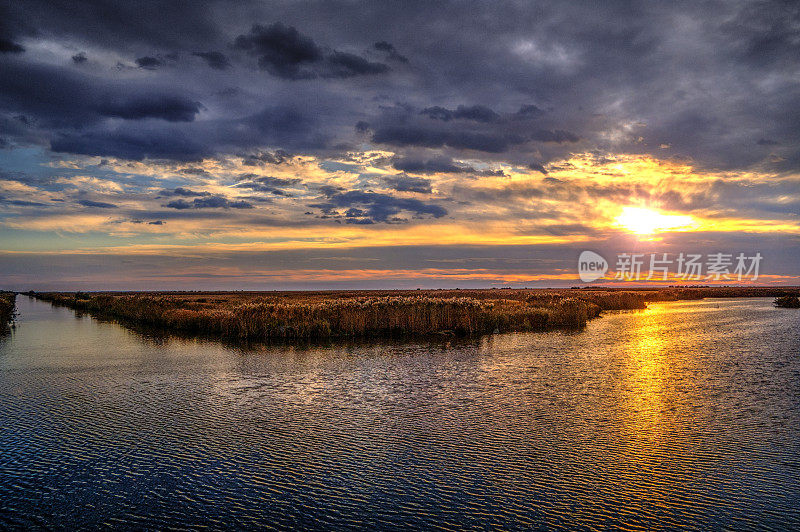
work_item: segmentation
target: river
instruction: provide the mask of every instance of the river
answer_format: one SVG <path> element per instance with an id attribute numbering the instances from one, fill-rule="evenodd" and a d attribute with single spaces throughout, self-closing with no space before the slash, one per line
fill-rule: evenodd
<path id="1" fill-rule="evenodd" d="M 0 528 L 116 528 L 495 529 L 799 529 L 800 518 L 800 310 L 772 308 L 770 299 L 726 299 L 651 304 L 647 311 L 606 314 L 578 332 L 503 334 L 471 339 L 430 342 L 367 342 L 320 346 L 232 346 L 212 341 L 142 334 L 19 295 L 17 328 L 0 340 Z"/>

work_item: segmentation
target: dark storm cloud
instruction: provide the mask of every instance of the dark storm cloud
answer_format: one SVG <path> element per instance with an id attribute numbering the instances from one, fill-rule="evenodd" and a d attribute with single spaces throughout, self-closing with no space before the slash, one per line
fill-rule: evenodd
<path id="1" fill-rule="evenodd" d="M 534 132 L 530 136 L 530 140 L 533 140 L 541 142 L 548 142 L 560 144 L 565 143 L 577 143 L 580 139 L 577 135 L 568 131 L 558 130 L 539 130 Z"/>
<path id="2" fill-rule="evenodd" d="M 135 218 L 137 219 L 133 219 L 127 220 L 131 223 L 136 224 L 157 225 L 157 226 L 166 225 L 166 222 L 162 220 L 158 220 L 146 221 L 141 219 Z"/>
<path id="3" fill-rule="evenodd" d="M 219 70 L 223 70 L 231 66 L 227 57 L 219 51 L 209 51 L 207 52 L 193 52 L 193 55 L 204 59 L 209 67 Z"/>
<path id="4" fill-rule="evenodd" d="M 19 34 L 36 36 L 43 33 L 91 42 L 106 48 L 112 42 L 124 47 L 131 45 L 142 45 L 149 48 L 156 47 L 178 48 L 188 43 L 195 45 L 215 39 L 219 33 L 214 14 L 210 10 L 216 2 L 205 0 L 190 2 L 183 0 L 147 0 L 136 2 L 93 0 L 25 0 L 25 2 L 8 2 L 0 7 L 0 15 L 8 27 L 17 28 Z"/>
<path id="5" fill-rule="evenodd" d="M 46 204 L 39 202 L 25 200 L 9 199 L 5 198 L 4 196 L 0 196 L 0 203 L 8 205 L 26 207 L 42 207 L 46 206 Z"/>
<path id="6" fill-rule="evenodd" d="M 162 190 L 160 194 L 162 196 L 175 196 L 188 197 L 209 196 L 212 194 L 206 191 L 196 191 L 182 187 L 178 187 L 172 190 Z"/>
<path id="7" fill-rule="evenodd" d="M 8 39 L 4 38 L 0 36 L 0 53 L 20 53 L 25 51 L 24 47 Z"/>
<path id="8" fill-rule="evenodd" d="M 76 64 L 80 64 L 84 63 L 88 61 L 88 59 L 85 53 L 83 52 L 79 52 L 81 53 L 76 54 L 71 57 L 72 61 Z"/>
<path id="9" fill-rule="evenodd" d="M 291 79 L 297 79 L 313 77 L 314 73 L 305 67 L 321 62 L 323 58 L 323 52 L 311 38 L 302 35 L 293 27 L 288 27 L 279 22 L 269 26 L 253 25 L 249 34 L 238 35 L 234 44 L 235 48 L 246 51 L 250 54 L 256 56 L 261 67 L 280 77 Z"/>
<path id="10" fill-rule="evenodd" d="M 532 170 L 539 172 L 545 175 L 549 174 L 545 167 L 541 164 L 540 163 L 532 162 L 533 163 L 529 163 L 528 167 Z"/>
<path id="11" fill-rule="evenodd" d="M 16 37 L 20 27 L 9 15 L 8 11 L 9 7 L 4 4 L 0 6 L 0 54 L 19 54 L 25 51 L 25 48 L 16 41 Z"/>
<path id="12" fill-rule="evenodd" d="M 385 181 L 388 187 L 394 190 L 402 192 L 432 193 L 431 182 L 427 179 L 420 178 L 404 175 L 385 177 Z"/>
<path id="13" fill-rule="evenodd" d="M 148 56 L 144 56 L 136 59 L 135 61 L 137 65 L 141 68 L 152 70 L 165 65 L 164 61 L 160 59 L 154 57 Z"/>
<path id="14" fill-rule="evenodd" d="M 60 133 L 51 140 L 50 147 L 54 152 L 59 152 L 88 155 L 102 155 L 134 160 L 153 159 L 171 159 L 181 161 L 197 161 L 213 154 L 210 148 L 189 138 L 183 132 L 163 130 L 159 128 L 141 129 L 126 128 L 126 130 L 92 130 L 75 133 L 68 132 Z"/>
<path id="15" fill-rule="evenodd" d="M 734 45 L 733 50 L 738 57 L 758 67 L 771 66 L 777 63 L 794 63 L 800 55 L 800 8 L 795 2 L 753 2 L 744 6 L 734 18 L 721 27 L 732 38 Z"/>
<path id="16" fill-rule="evenodd" d="M 581 139 L 578 135 L 561 129 L 543 129 L 541 124 L 517 113 L 500 114 L 483 105 L 461 106 L 451 109 L 437 106 L 425 108 L 419 111 L 408 104 L 383 108 L 381 114 L 370 127 L 373 142 L 398 147 L 418 147 L 436 149 L 471 150 L 495 154 L 505 153 L 511 150 L 522 150 L 537 143 L 564 144 L 575 144 Z"/>
<path id="17" fill-rule="evenodd" d="M 535 105 L 528 104 L 521 106 L 519 110 L 512 116 L 516 119 L 534 119 L 539 117 L 543 115 L 544 111 Z"/>
<path id="18" fill-rule="evenodd" d="M 726 169 L 761 169 L 788 172 L 800 170 L 800 85 L 800 7 L 796 2 L 703 0 L 691 3 L 607 2 L 602 4 L 493 2 L 471 4 L 468 16 L 459 2 L 415 3 L 371 2 L 367 10 L 362 2 L 273 2 L 243 6 L 214 0 L 154 2 L 30 0 L 0 5 L 0 133 L 7 145 L 36 144 L 72 152 L 135 158 L 157 157 L 190 160 L 209 155 L 284 150 L 297 154 L 331 154 L 371 141 L 406 157 L 422 149 L 431 153 L 418 159 L 461 158 L 462 151 L 490 162 L 504 161 L 522 167 L 533 161 L 543 166 L 574 153 L 592 150 L 690 158 L 697 166 Z M 65 52 L 59 69 L 41 50 L 59 50 L 86 49 L 92 60 L 80 66 Z M 36 124 L 24 128 L 7 117 L 28 115 Z M 386 111 L 390 102 L 409 102 L 409 112 Z M 214 119 L 199 120 L 202 102 Z M 127 58 L 118 69 L 107 57 Z M 127 123 L 137 120 L 162 123 L 144 126 Z M 256 67 L 273 74 L 257 77 Z"/>
<path id="19" fill-rule="evenodd" d="M 184 168 L 178 171 L 184 174 L 191 175 L 209 177 L 212 175 L 207 171 L 205 169 L 193 167 L 188 168 Z"/>
<path id="20" fill-rule="evenodd" d="M 266 143 L 276 143 L 280 142 L 287 146 L 299 146 L 307 149 L 322 148 L 326 145 L 326 140 L 323 132 L 318 127 L 318 118 L 301 107 L 302 106 L 272 106 L 265 108 L 261 111 L 242 120 L 247 125 L 255 130 Z"/>
<path id="21" fill-rule="evenodd" d="M 361 75 L 376 74 L 388 72 L 389 67 L 383 63 L 371 62 L 360 56 L 354 54 L 343 52 L 335 51 L 327 57 L 327 68 L 320 74 L 324 77 L 345 78 Z"/>
<path id="22" fill-rule="evenodd" d="M 266 164 L 270 164 L 279 165 L 291 159 L 291 155 L 282 150 L 277 150 L 274 152 L 265 151 L 252 154 L 245 154 L 241 155 L 243 164 L 249 166 L 256 166 Z"/>
<path id="23" fill-rule="evenodd" d="M 108 209 L 117 208 L 117 205 L 111 203 L 95 201 L 91 200 L 80 200 L 76 202 L 85 207 Z"/>
<path id="24" fill-rule="evenodd" d="M 170 94 L 168 90 L 141 83 L 124 83 L 100 79 L 68 69 L 37 64 L 29 65 L 16 61 L 4 63 L 4 75 L 0 77 L 0 102 L 4 107 L 28 113 L 35 116 L 41 121 L 57 127 L 63 125 L 78 127 L 94 123 L 105 117 L 121 118 L 131 120 L 154 118 L 171 122 L 192 121 L 200 109 L 201 103 L 175 94 Z"/>
<path id="25" fill-rule="evenodd" d="M 396 49 L 392 44 L 385 41 L 380 41 L 375 43 L 374 43 L 373 47 L 378 50 L 387 54 L 388 59 L 396 61 L 403 63 L 407 63 L 409 62 L 408 58 L 398 53 Z"/>
<path id="26" fill-rule="evenodd" d="M 139 98 L 135 97 L 119 101 L 112 101 L 98 105 L 97 110 L 102 116 L 136 120 L 148 118 L 157 118 L 172 122 L 188 122 L 194 120 L 196 114 L 200 112 L 201 103 L 174 96 L 158 96 L 154 95 Z"/>
<path id="27" fill-rule="evenodd" d="M 387 65 L 370 61 L 358 55 L 334 50 L 326 53 L 313 39 L 300 33 L 296 28 L 277 22 L 268 26 L 254 24 L 249 34 L 240 35 L 235 39 L 234 47 L 258 58 L 258 65 L 278 77 L 294 80 L 319 77 L 344 78 L 362 75 L 383 73 L 389 70 Z"/>
<path id="28" fill-rule="evenodd" d="M 456 165 L 451 158 L 444 157 L 432 158 L 434 159 L 425 160 L 410 158 L 401 158 L 394 161 L 393 166 L 395 169 L 412 173 L 426 174 L 443 173 L 464 173 L 472 171 L 472 167 Z"/>
<path id="29" fill-rule="evenodd" d="M 237 209 L 252 209 L 253 205 L 244 200 L 232 201 L 222 196 L 216 195 L 208 195 L 203 197 L 194 199 L 190 202 L 183 199 L 178 199 L 163 205 L 164 207 L 181 210 L 190 209 L 230 208 Z"/>
<path id="30" fill-rule="evenodd" d="M 446 121 L 457 119 L 471 120 L 486 123 L 498 121 L 501 116 L 489 108 L 481 105 L 467 106 L 459 105 L 456 109 L 452 110 L 437 106 L 425 108 L 419 113 L 427 116 L 432 119 Z"/>
<path id="31" fill-rule="evenodd" d="M 418 126 L 386 126 L 375 131 L 372 139 L 374 143 L 392 145 L 402 147 L 406 146 L 417 147 L 437 148 L 448 147 L 457 149 L 472 150 L 494 153 L 499 153 L 507 151 L 511 144 L 519 144 L 525 141 L 520 137 L 507 137 L 503 135 L 494 135 L 490 133 L 462 131 L 453 131 L 438 129 L 431 129 Z"/>
<path id="32" fill-rule="evenodd" d="M 288 187 L 292 187 L 300 184 L 302 180 L 298 178 L 279 178 L 270 176 L 260 177 L 256 177 L 252 175 L 243 175 L 242 177 L 246 177 L 251 179 L 235 184 L 236 188 L 243 188 L 252 190 L 255 192 L 263 192 L 275 195 L 288 195 L 283 189 Z"/>
<path id="33" fill-rule="evenodd" d="M 532 141 L 560 144 L 579 142 L 580 138 L 576 135 L 567 131 L 557 130 L 540 130 L 525 135 L 501 132 L 495 133 L 480 131 L 466 131 L 429 128 L 418 126 L 388 126 L 376 130 L 372 138 L 375 143 L 402 147 L 406 146 L 415 147 L 438 148 L 447 147 L 456 149 L 471 150 L 493 153 L 503 153 L 515 146 Z"/>
<path id="34" fill-rule="evenodd" d="M 325 193 L 324 200 L 318 203 L 310 204 L 309 207 L 321 209 L 324 214 L 330 216 L 338 215 L 337 209 L 346 209 L 347 223 L 400 223 L 408 220 L 399 216 L 404 212 L 409 212 L 417 216 L 423 216 L 428 215 L 434 218 L 440 218 L 447 215 L 447 210 L 440 206 L 411 198 L 397 198 L 390 195 L 371 192 L 355 191 L 340 192 L 328 189 Z"/>
<path id="35" fill-rule="evenodd" d="M 355 125 L 355 131 L 360 135 L 365 135 L 369 133 L 371 128 L 369 123 L 365 121 L 358 121 Z"/>
<path id="36" fill-rule="evenodd" d="M 311 112 L 293 107 L 272 106 L 255 114 L 234 120 L 223 118 L 203 122 L 196 127 L 181 119 L 190 117 L 197 103 L 187 100 L 185 104 L 171 107 L 153 108 L 153 112 L 164 113 L 159 118 L 166 126 L 152 120 L 136 121 L 136 113 L 149 112 L 147 108 L 135 105 L 125 111 L 127 120 L 123 123 L 106 123 L 96 124 L 99 113 L 94 110 L 82 109 L 83 114 L 66 117 L 87 125 L 79 129 L 72 128 L 54 131 L 50 140 L 51 149 L 60 152 L 117 157 L 136 160 L 151 159 L 170 159 L 178 161 L 197 161 L 226 151 L 258 146 L 280 144 L 295 151 L 311 151 L 324 149 L 329 140 L 317 125 L 316 118 Z M 111 106 L 101 110 L 107 114 L 123 114 Z"/>

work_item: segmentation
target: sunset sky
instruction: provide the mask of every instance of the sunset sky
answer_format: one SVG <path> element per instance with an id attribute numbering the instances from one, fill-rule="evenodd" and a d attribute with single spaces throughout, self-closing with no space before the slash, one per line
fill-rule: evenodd
<path id="1" fill-rule="evenodd" d="M 579 284 L 577 262 L 582 250 L 596 251 L 613 264 L 618 253 L 762 254 L 760 284 L 800 284 L 800 4 L 793 2 L 236 2 L 0 1 L 0 289 L 251 289 L 571 286 Z"/>

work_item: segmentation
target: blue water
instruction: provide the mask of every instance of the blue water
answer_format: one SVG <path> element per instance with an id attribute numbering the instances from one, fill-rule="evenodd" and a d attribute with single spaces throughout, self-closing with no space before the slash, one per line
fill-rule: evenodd
<path id="1" fill-rule="evenodd" d="M 454 529 L 800 529 L 800 310 L 772 308 L 770 299 L 734 299 L 652 304 L 646 312 L 608 314 L 574 333 L 507 334 L 441 343 L 368 343 L 326 346 L 236 348 L 209 341 L 143 335 L 20 296 L 18 328 L 0 341 L 0 528 L 75 529 L 79 528 Z"/>

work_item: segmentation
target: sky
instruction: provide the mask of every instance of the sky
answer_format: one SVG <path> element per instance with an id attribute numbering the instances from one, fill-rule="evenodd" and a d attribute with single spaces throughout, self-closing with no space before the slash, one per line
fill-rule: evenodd
<path id="1" fill-rule="evenodd" d="M 256 2 L 198 1 L 0 0 L 0 288 L 23 290 L 437 288 L 578 286 L 580 253 L 589 249 L 607 260 L 608 272 L 594 283 L 800 285 L 800 6 L 797 2 L 703 1 L 681 2 L 377 1 Z M 625 257 L 639 257 L 646 272 L 655 256 L 670 261 L 667 274 L 644 279 L 625 274 Z M 706 268 L 697 278 L 684 277 L 678 258 L 697 254 Z M 758 278 L 734 275 L 739 257 L 758 263 Z"/>

